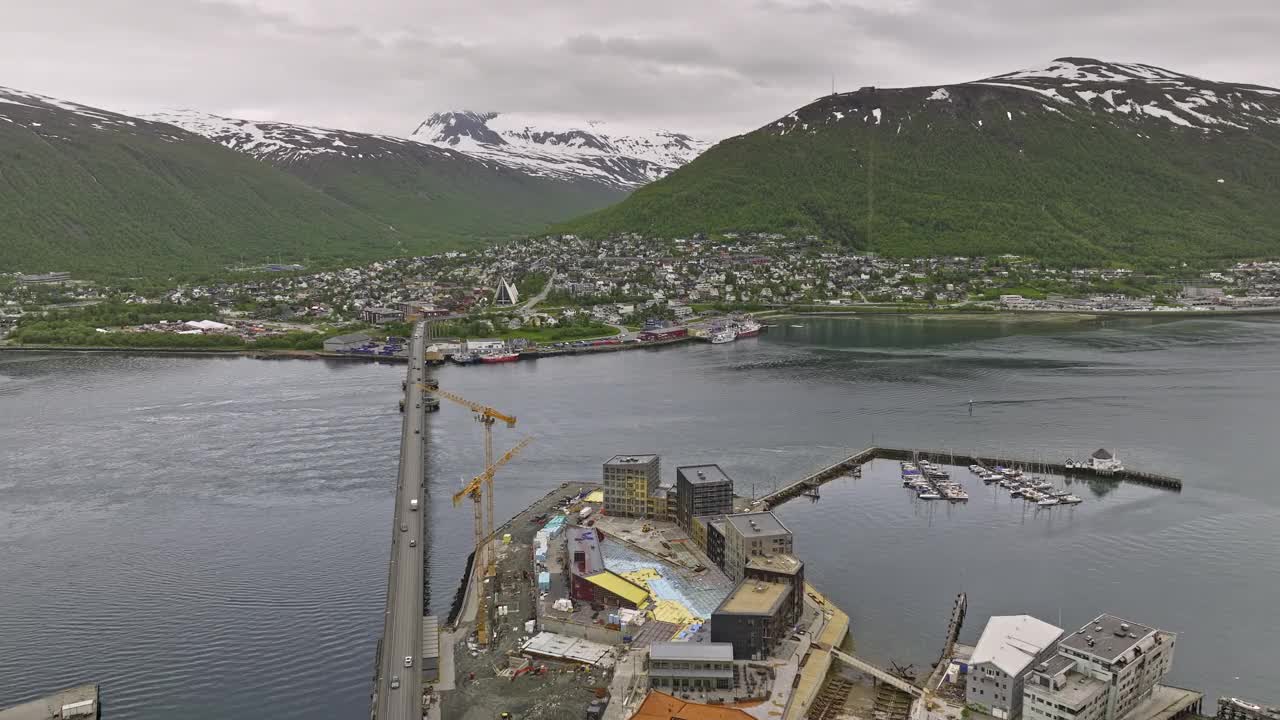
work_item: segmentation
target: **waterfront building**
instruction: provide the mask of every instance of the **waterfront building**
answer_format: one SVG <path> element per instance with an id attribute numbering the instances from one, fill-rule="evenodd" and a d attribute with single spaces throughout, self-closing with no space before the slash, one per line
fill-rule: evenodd
<path id="1" fill-rule="evenodd" d="M 733 591 L 711 615 L 711 638 L 713 642 L 732 643 L 734 658 L 742 660 L 759 660 L 767 657 L 776 645 L 789 635 L 792 621 L 799 609 L 794 607 L 794 595 L 788 583 L 745 580 L 737 585 Z"/>
<path id="2" fill-rule="evenodd" d="M 728 643 L 706 642 L 655 642 L 650 646 L 647 663 L 649 687 L 657 689 L 669 689 L 673 692 L 708 689 L 725 690 L 734 687 L 733 646 Z"/>
<path id="3" fill-rule="evenodd" d="M 723 571 L 735 582 L 745 577 L 743 572 L 749 557 L 782 554 L 790 554 L 794 551 L 792 534 L 771 511 L 727 515 L 725 519 L 725 547 Z"/>
<path id="4" fill-rule="evenodd" d="M 610 515 L 633 518 L 645 517 L 649 510 L 651 497 L 659 487 L 660 471 L 659 455 L 653 454 L 637 455 L 618 455 L 603 464 L 604 511 Z"/>
<path id="5" fill-rule="evenodd" d="M 504 278 L 501 277 L 495 290 L 494 301 L 494 305 L 507 306 L 518 304 L 519 294 L 515 286 L 509 282 Z"/>
<path id="6" fill-rule="evenodd" d="M 793 624 L 799 621 L 804 599 L 804 563 L 793 555 L 783 553 L 774 555 L 754 556 L 749 558 L 744 569 L 744 582 L 756 580 L 790 585 L 792 597 L 791 616 L 786 620 Z"/>
<path id="7" fill-rule="evenodd" d="M 1216 716 L 1217 720 L 1280 720 L 1280 706 L 1265 706 L 1237 698 L 1231 697 L 1219 697 L 1218 702 L 1218 711 Z"/>
<path id="8" fill-rule="evenodd" d="M 1122 720 L 1140 703 L 1151 697 L 1159 681 L 1170 670 L 1176 638 L 1174 633 L 1127 621 L 1104 613 L 1077 631 L 1062 638 L 1055 647 L 1056 654 L 1034 667 L 1024 683 L 1023 717 L 1028 720 Z"/>
<path id="9" fill-rule="evenodd" d="M 1100 448 L 1090 455 L 1089 465 L 1093 470 L 1104 473 L 1109 473 L 1118 471 L 1124 468 L 1113 452 Z"/>
<path id="10" fill-rule="evenodd" d="M 730 514 L 733 510 L 733 481 L 716 463 L 707 465 L 685 466 L 676 468 L 676 485 L 677 505 L 676 522 L 687 531 L 691 530 L 692 518 L 701 516 Z"/>
<path id="11" fill-rule="evenodd" d="M 466 352 L 471 353 L 476 353 L 495 352 L 505 350 L 506 344 L 503 340 L 490 338 L 467 339 L 463 343 Z"/>
<path id="12" fill-rule="evenodd" d="M 362 347 L 371 342 L 370 336 L 362 333 L 353 333 L 328 338 L 323 341 L 323 350 L 327 352 L 342 352 L 351 350 Z"/>
<path id="13" fill-rule="evenodd" d="M 967 705 L 981 707 L 984 712 L 1000 720 L 1016 720 L 1021 716 L 1023 699 L 1023 682 L 1029 668 L 1042 663 L 1057 653 L 1055 642 L 1062 636 L 1062 629 L 1028 615 L 992 616 L 979 639 L 969 663 L 965 692 Z"/>

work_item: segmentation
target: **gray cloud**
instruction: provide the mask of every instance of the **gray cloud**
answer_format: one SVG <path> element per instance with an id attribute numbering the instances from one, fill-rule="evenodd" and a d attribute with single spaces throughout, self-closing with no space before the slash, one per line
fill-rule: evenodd
<path id="1" fill-rule="evenodd" d="M 6 0 L 0 39 L 0 83 L 115 109 L 140 110 L 185 106 L 219 113 L 404 134 L 432 110 L 467 108 L 510 109 L 618 119 L 720 135 L 758 127 L 827 91 L 832 75 L 840 88 L 954 83 L 1040 64 L 1064 54 L 1146 62 L 1209 78 L 1280 85 L 1280 11 L 1271 0 L 1073 0 L 702 0 L 650 0 L 646 3 L 500 0 L 471 4 L 397 0 L 93 0 Z"/>

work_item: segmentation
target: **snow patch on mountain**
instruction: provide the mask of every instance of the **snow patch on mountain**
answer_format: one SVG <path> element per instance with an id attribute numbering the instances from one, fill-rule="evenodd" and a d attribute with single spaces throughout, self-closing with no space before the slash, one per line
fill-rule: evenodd
<path id="1" fill-rule="evenodd" d="M 332 155 L 357 159 L 375 158 L 420 144 L 401 138 L 266 121 L 255 121 L 225 117 L 186 109 L 178 109 L 141 115 L 148 120 L 173 125 L 258 159 L 279 163 L 286 163 L 320 155 Z"/>
<path id="2" fill-rule="evenodd" d="M 1280 89 L 1216 82 L 1140 63 L 1114 63 L 1085 58 L 1059 58 L 1042 68 L 1028 69 L 952 85 L 893 89 L 866 86 L 856 91 L 827 95 L 767 126 L 769 131 L 783 136 L 793 131 L 833 125 L 839 117 L 862 117 L 865 125 L 878 124 L 880 112 L 905 119 L 908 129 L 914 118 L 930 129 L 938 118 L 959 119 L 976 130 L 1001 113 L 1010 121 L 1014 112 L 1027 116 L 1051 114 L 1055 121 L 1077 120 L 1114 125 L 1142 124 L 1161 128 L 1214 134 L 1280 127 Z"/>
<path id="3" fill-rule="evenodd" d="M 532 175 L 572 180 L 586 179 L 616 187 L 630 189 L 662 177 L 691 160 L 712 144 L 682 133 L 611 122 L 585 120 L 546 114 L 457 111 L 432 114 L 410 135 L 411 139 L 510 167 Z"/>

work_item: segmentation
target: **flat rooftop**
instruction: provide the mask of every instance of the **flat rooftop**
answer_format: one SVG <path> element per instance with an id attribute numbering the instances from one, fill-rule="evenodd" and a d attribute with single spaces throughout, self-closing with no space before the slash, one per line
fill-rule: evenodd
<path id="1" fill-rule="evenodd" d="M 1028 682 L 1024 686 L 1027 692 L 1036 694 L 1042 697 L 1052 698 L 1053 702 L 1064 704 L 1069 708 L 1078 709 L 1088 702 L 1097 695 L 1107 693 L 1108 684 L 1104 681 L 1090 677 L 1074 671 L 1069 671 L 1065 677 L 1066 683 L 1060 690 L 1054 691 Z"/>
<path id="2" fill-rule="evenodd" d="M 688 482 L 695 485 L 703 484 L 726 483 L 732 484 L 731 478 L 716 464 L 708 464 L 704 465 L 697 465 L 677 467 L 677 474 L 682 477 Z"/>
<path id="3" fill-rule="evenodd" d="M 1126 654 L 1143 639 L 1157 631 L 1154 628 L 1125 620 L 1109 614 L 1103 614 L 1077 632 L 1064 637 L 1060 644 L 1076 651 L 1112 661 Z M 1090 637 L 1094 643 L 1092 647 L 1089 643 Z"/>
<path id="4" fill-rule="evenodd" d="M 795 576 L 803 567 L 803 562 L 791 554 L 780 553 L 776 554 L 750 557 L 747 562 L 746 568 L 767 571 Z"/>
<path id="5" fill-rule="evenodd" d="M 735 527 L 739 533 L 745 536 L 764 535 L 789 534 L 790 532 L 777 518 L 771 511 L 734 514 L 726 516 L 725 520 L 726 524 Z"/>
<path id="6" fill-rule="evenodd" d="M 632 467 L 653 462 L 658 460 L 659 456 L 655 454 L 632 454 L 628 455 L 616 455 L 604 463 L 605 466 L 624 467 Z"/>
<path id="7" fill-rule="evenodd" d="M 1043 664 L 1044 669 L 1042 671 L 1038 665 L 1036 670 L 1050 676 L 1055 675 L 1071 667 L 1075 664 L 1076 660 L 1060 654 L 1052 657 Z"/>
<path id="8" fill-rule="evenodd" d="M 600 533 L 596 529 L 571 526 L 565 532 L 566 559 L 572 573 L 585 576 L 593 575 L 606 569 L 602 553 Z M 582 565 L 578 564 L 577 553 L 582 553 Z"/>
<path id="9" fill-rule="evenodd" d="M 733 648 L 731 643 L 694 642 L 655 642 L 650 647 L 650 660 L 713 661 L 733 662 Z"/>
<path id="10" fill-rule="evenodd" d="M 762 615 L 772 615 L 779 607 L 792 590 L 788 584 L 751 580 L 743 580 L 725 600 L 715 612 L 720 613 Z"/>

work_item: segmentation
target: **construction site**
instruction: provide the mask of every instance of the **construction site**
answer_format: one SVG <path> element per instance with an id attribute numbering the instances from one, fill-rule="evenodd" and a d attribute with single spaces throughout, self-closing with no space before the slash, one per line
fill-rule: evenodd
<path id="1" fill-rule="evenodd" d="M 791 553 L 791 533 L 769 511 L 751 511 L 750 500 L 732 495 L 732 481 L 715 465 L 677 467 L 677 484 L 661 485 L 657 455 L 617 456 L 604 463 L 604 483 L 563 483 L 504 523 L 496 524 L 492 509 L 500 472 L 532 439 L 520 436 L 505 454 L 495 458 L 493 428 L 499 423 L 514 429 L 516 417 L 423 382 L 422 390 L 467 408 L 484 429 L 484 471 L 453 496 L 454 507 L 472 513 L 474 553 L 453 611 L 438 632 L 438 678 L 424 678 L 423 717 L 462 720 L 497 718 L 617 720 L 658 718 L 677 702 L 679 718 L 830 719 L 897 720 L 949 717 L 948 703 L 923 688 L 943 685 L 932 677 L 918 683 L 911 668 L 882 669 L 854 656 L 848 615 L 804 579 L 803 562 Z M 958 600 L 940 666 L 944 667 L 963 617 L 964 599 Z"/>

